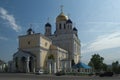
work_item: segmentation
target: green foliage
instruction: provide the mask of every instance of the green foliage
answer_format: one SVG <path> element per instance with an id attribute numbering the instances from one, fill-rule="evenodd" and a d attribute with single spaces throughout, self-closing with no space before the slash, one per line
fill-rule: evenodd
<path id="1" fill-rule="evenodd" d="M 117 74 L 120 74 L 120 69 L 119 62 L 117 61 L 115 62 L 113 62 L 112 65 L 112 71 Z"/>
<path id="2" fill-rule="evenodd" d="M 94 54 L 93 56 L 92 54 L 92 57 L 88 65 L 92 67 L 98 72 L 104 69 L 105 71 L 107 67 L 107 65 L 103 63 L 104 58 L 102 57 L 98 54 Z"/>
<path id="3" fill-rule="evenodd" d="M 103 62 L 102 67 L 103 71 L 108 71 L 108 65 L 104 63 Z"/>
<path id="4" fill-rule="evenodd" d="M 112 71 L 117 74 L 120 74 L 120 66 L 118 61 L 112 63 L 112 67 L 109 66 L 104 63 L 103 62 L 104 58 L 102 57 L 98 54 L 94 54 L 93 56 L 92 54 L 92 57 L 88 64 L 90 66 L 95 69 L 95 71 L 99 72 L 100 71 Z"/>

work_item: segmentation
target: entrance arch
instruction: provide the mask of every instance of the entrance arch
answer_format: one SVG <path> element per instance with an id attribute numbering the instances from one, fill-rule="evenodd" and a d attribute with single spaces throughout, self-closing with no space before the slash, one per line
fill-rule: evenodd
<path id="1" fill-rule="evenodd" d="M 35 71 L 33 70 L 34 66 L 34 61 L 33 57 L 30 57 L 29 66 L 30 73 L 31 72 Z"/>
<path id="2" fill-rule="evenodd" d="M 21 64 L 22 64 L 21 68 L 21 72 L 26 72 L 26 57 L 23 56 L 21 59 Z"/>

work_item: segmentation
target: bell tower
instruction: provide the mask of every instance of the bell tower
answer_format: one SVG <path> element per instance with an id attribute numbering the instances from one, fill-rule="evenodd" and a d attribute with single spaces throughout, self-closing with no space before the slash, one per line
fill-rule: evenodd
<path id="1" fill-rule="evenodd" d="M 45 25 L 45 36 L 49 36 L 52 35 L 51 31 L 51 27 L 52 27 L 50 23 L 49 24 L 49 19 L 48 17 L 48 21 Z"/>
<path id="2" fill-rule="evenodd" d="M 64 34 L 66 29 L 67 29 L 66 26 L 66 22 L 68 19 L 68 18 L 65 14 L 64 16 L 63 10 L 63 6 L 61 6 L 61 12 L 56 18 L 56 35 Z"/>

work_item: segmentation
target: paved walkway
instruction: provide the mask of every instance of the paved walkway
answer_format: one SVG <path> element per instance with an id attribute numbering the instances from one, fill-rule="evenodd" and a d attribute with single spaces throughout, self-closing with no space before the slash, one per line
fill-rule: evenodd
<path id="1" fill-rule="evenodd" d="M 61 76 L 49 75 L 39 75 L 31 74 L 17 73 L 0 73 L 0 80 L 120 80 L 120 76 L 106 77 L 91 76 L 73 76 L 65 75 Z"/>

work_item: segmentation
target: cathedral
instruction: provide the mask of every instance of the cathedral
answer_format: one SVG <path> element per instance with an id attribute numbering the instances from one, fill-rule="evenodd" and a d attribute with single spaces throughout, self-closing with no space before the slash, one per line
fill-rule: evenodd
<path id="1" fill-rule="evenodd" d="M 18 37 L 19 43 L 18 51 L 13 55 L 13 64 L 14 68 L 13 71 L 16 72 L 27 72 L 27 73 L 31 72 L 35 72 L 39 70 L 41 70 L 45 72 L 51 73 L 55 73 L 61 71 L 68 71 L 73 68 L 72 67 L 72 66 L 80 62 L 80 58 L 81 52 L 80 47 L 81 47 L 79 38 L 78 37 L 78 30 L 73 25 L 73 24 L 72 20 L 65 15 L 62 9 L 60 13 L 56 18 L 56 29 L 54 32 L 54 34 L 52 34 L 52 25 L 48 22 L 46 23 L 44 27 L 45 27 L 45 33 L 43 34 L 39 33 L 35 33 L 32 29 L 33 28 L 30 28 L 27 30 L 25 35 L 21 35 Z"/>

